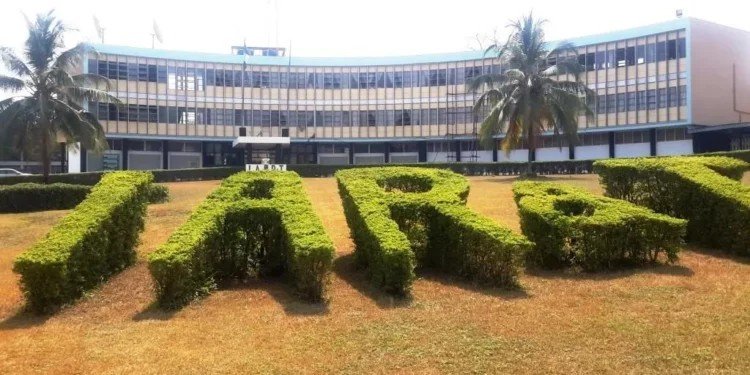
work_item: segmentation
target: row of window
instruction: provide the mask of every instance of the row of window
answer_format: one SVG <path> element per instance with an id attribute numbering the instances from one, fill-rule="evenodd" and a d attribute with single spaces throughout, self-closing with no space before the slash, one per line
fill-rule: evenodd
<path id="1" fill-rule="evenodd" d="M 322 110 L 310 111 L 249 110 L 140 105 L 131 104 L 119 109 L 115 104 L 91 103 L 89 107 L 99 119 L 114 121 L 124 121 L 157 123 L 262 126 L 331 126 L 335 127 L 348 126 L 428 125 L 473 123 L 478 118 L 472 114 L 470 106 L 448 111 L 446 108 L 432 109 L 381 110 L 347 111 L 328 111 Z M 681 106 L 687 105 L 686 86 L 656 89 L 598 96 L 595 107 L 596 113 L 610 113 Z"/>
<path id="2" fill-rule="evenodd" d="M 405 71 L 341 73 L 303 72 L 272 72 L 193 68 L 89 59 L 88 70 L 111 79 L 135 81 L 167 83 L 170 89 L 193 91 L 203 91 L 207 86 L 309 89 L 387 88 L 419 87 L 440 86 L 462 84 L 468 79 L 482 74 L 502 72 L 502 67 L 496 64 L 472 67 Z M 684 58 L 686 49 L 684 37 L 656 43 L 578 54 L 578 62 L 588 71 L 636 65 L 640 64 Z M 549 63 L 554 65 L 557 59 L 551 58 Z"/>
<path id="3" fill-rule="evenodd" d="M 448 110 L 446 108 L 434 109 L 388 110 L 339 111 L 327 111 L 323 110 L 311 111 L 249 110 L 222 109 L 141 105 L 130 104 L 120 108 L 113 104 L 101 103 L 90 103 L 89 108 L 101 120 L 161 123 L 251 126 L 307 126 L 340 127 L 344 126 L 433 125 L 472 123 L 475 118 L 469 107 Z"/>
<path id="4" fill-rule="evenodd" d="M 686 85 L 656 89 L 614 94 L 598 95 L 595 108 L 596 113 L 611 113 L 631 111 L 672 107 L 685 106 L 687 101 Z"/>
<path id="5" fill-rule="evenodd" d="M 484 74 L 501 71 L 500 65 L 492 65 L 457 68 L 404 71 L 348 73 L 296 72 L 279 72 L 228 70 L 179 67 L 97 60 L 88 60 L 88 71 L 96 73 L 110 79 L 136 81 L 167 83 L 170 89 L 194 91 L 202 91 L 207 86 L 273 88 L 312 89 L 384 88 L 422 87 L 464 84 L 467 79 Z"/>
<path id="6" fill-rule="evenodd" d="M 686 42 L 685 38 L 679 38 L 659 42 L 607 50 L 584 53 L 578 55 L 578 61 L 580 65 L 584 66 L 587 71 L 629 66 L 668 60 L 673 60 L 686 57 Z"/>
<path id="7" fill-rule="evenodd" d="M 391 153 L 415 153 L 419 152 L 418 142 L 391 142 L 389 143 L 318 144 L 317 152 L 321 154 L 349 154 L 350 147 L 354 153 L 383 153 L 387 150 Z M 225 147 L 229 144 L 215 142 L 209 142 L 204 145 L 200 142 L 190 141 L 167 141 L 167 148 L 168 152 L 188 152 L 199 153 L 203 151 L 208 155 L 221 154 L 236 151 Z M 122 150 L 125 142 L 130 151 L 164 152 L 164 142 L 156 140 L 131 140 L 109 139 L 109 150 Z M 638 130 L 615 133 L 615 144 L 649 143 L 650 139 L 650 130 Z M 692 138 L 686 128 L 656 129 L 656 141 L 671 141 L 686 140 Z M 579 134 L 579 146 L 604 145 L 609 144 L 609 133 Z M 446 141 L 426 142 L 426 152 L 456 152 L 456 142 Z M 562 137 L 547 137 L 541 137 L 537 147 L 541 148 L 554 147 L 567 147 L 569 143 Z M 461 151 L 468 151 L 482 149 L 476 141 L 459 141 Z M 312 144 L 291 144 L 293 151 L 311 153 L 314 149 Z M 740 143 L 750 145 L 750 136 L 745 135 Z M 519 148 L 526 147 L 524 142 Z"/>

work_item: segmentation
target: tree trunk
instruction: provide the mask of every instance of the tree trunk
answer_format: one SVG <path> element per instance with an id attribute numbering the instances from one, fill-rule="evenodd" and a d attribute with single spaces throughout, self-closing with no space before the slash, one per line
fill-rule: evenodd
<path id="1" fill-rule="evenodd" d="M 526 170 L 526 176 L 535 176 L 535 173 L 533 171 L 533 167 L 532 163 L 535 150 L 536 147 L 535 142 L 535 138 L 533 132 L 533 127 L 529 123 L 528 138 L 528 156 Z"/>
<path id="2" fill-rule="evenodd" d="M 41 153 L 43 169 L 43 184 L 49 184 L 50 164 L 50 156 L 48 148 L 49 144 L 49 136 L 46 131 L 42 131 L 42 140 Z"/>

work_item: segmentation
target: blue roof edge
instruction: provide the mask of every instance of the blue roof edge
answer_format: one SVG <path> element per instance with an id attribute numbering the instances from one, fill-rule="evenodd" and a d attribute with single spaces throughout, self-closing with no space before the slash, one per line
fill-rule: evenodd
<path id="1" fill-rule="evenodd" d="M 91 43 L 90 46 L 100 53 L 150 58 L 193 61 L 198 62 L 240 64 L 244 62 L 254 65 L 282 65 L 303 66 L 372 66 L 417 64 L 450 62 L 481 59 L 485 56 L 483 51 L 468 51 L 447 53 L 425 54 L 401 56 L 347 57 L 312 57 L 278 56 L 249 56 L 214 53 L 207 53 L 159 49 Z M 691 18 L 679 18 L 670 21 L 611 32 L 548 42 L 552 46 L 564 41 L 579 46 L 617 41 L 688 28 Z"/>

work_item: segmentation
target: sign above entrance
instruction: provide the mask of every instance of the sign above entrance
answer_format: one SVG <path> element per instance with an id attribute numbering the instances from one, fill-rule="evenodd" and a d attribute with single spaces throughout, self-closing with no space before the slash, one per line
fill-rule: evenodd
<path id="1" fill-rule="evenodd" d="M 253 171 L 287 171 L 287 164 L 246 164 L 246 171 L 252 172 Z"/>
<path id="2" fill-rule="evenodd" d="M 259 146 L 290 145 L 290 137 L 283 137 L 261 136 L 241 136 L 236 138 L 233 142 L 233 147 L 239 147 L 247 145 L 251 145 L 255 147 Z"/>

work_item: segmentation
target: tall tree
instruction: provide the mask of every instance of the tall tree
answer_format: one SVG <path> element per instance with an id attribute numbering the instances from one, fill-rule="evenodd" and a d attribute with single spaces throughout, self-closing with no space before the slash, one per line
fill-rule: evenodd
<path id="1" fill-rule="evenodd" d="M 527 173 L 532 174 L 532 153 L 536 150 L 539 139 L 544 132 L 552 131 L 555 137 L 564 136 L 572 148 L 577 142 L 578 117 L 582 115 L 592 116 L 589 105 L 596 95 L 579 79 L 585 68 L 578 63 L 577 52 L 572 44 L 564 42 L 551 49 L 545 39 L 543 28 L 545 20 L 537 20 L 530 14 L 510 24 L 511 34 L 505 44 L 496 43 L 487 48 L 485 54 L 495 53 L 503 66 L 503 72 L 480 75 L 467 81 L 467 89 L 471 92 L 482 92 L 473 109 L 475 114 L 483 117 L 479 134 L 481 143 L 491 147 L 497 134 L 504 133 L 502 148 L 507 154 L 525 142 L 529 150 Z"/>
<path id="2" fill-rule="evenodd" d="M 97 74 L 72 74 L 80 68 L 84 54 L 97 54 L 90 46 L 80 44 L 70 49 L 64 50 L 63 35 L 67 29 L 51 12 L 44 14 L 39 14 L 33 22 L 27 19 L 29 35 L 25 43 L 23 59 L 6 47 L 0 47 L 0 59 L 11 75 L 0 75 L 0 89 L 23 94 L 0 101 L 0 142 L 11 145 L 15 150 L 24 151 L 37 148 L 41 155 L 45 183 L 49 181 L 51 151 L 58 138 L 62 137 L 68 142 L 76 142 L 93 151 L 103 151 L 107 145 L 103 128 L 95 116 L 83 108 L 82 103 L 89 101 L 121 104 L 119 100 L 108 93 L 110 85 L 109 80 Z"/>

